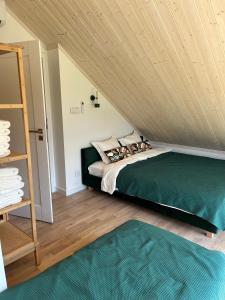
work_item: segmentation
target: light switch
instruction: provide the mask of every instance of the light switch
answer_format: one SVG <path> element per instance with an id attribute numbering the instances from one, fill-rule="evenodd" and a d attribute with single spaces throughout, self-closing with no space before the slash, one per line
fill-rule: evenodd
<path id="1" fill-rule="evenodd" d="M 80 114 L 81 112 L 81 108 L 79 107 L 71 107 L 70 109 L 70 113 L 73 114 Z"/>

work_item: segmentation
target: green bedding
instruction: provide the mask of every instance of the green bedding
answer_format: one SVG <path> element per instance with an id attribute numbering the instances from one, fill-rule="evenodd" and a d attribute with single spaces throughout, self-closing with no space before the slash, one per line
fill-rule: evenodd
<path id="1" fill-rule="evenodd" d="M 216 159 L 170 152 L 155 157 L 126 166 L 119 174 L 117 178 L 117 190 L 121 193 L 177 208 L 193 214 L 207 221 L 215 226 L 220 230 L 225 230 L 225 161 Z"/>
<path id="2" fill-rule="evenodd" d="M 125 223 L 113 231 L 105 235 L 86 247 L 34 278 L 22 284 L 7 290 L 0 295 L 0 300 L 34 300 L 38 299 L 59 300 L 87 300 L 93 299 L 100 300 L 146 299 L 159 300 L 225 300 L 225 255 L 219 252 L 209 250 L 173 234 L 150 225 L 139 221 L 132 220 Z"/>

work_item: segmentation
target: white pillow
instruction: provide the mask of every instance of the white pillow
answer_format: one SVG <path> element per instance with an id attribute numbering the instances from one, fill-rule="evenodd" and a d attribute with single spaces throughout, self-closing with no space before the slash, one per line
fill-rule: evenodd
<path id="1" fill-rule="evenodd" d="M 134 131 L 133 132 L 133 133 L 122 138 L 118 139 L 122 146 L 126 146 L 130 144 L 137 143 L 142 141 L 140 135 Z"/>
<path id="2" fill-rule="evenodd" d="M 110 150 L 117 147 L 120 147 L 120 145 L 118 141 L 115 137 L 112 136 L 112 137 L 106 140 L 93 142 L 91 143 L 96 149 L 100 155 L 102 159 L 105 164 L 109 164 L 110 162 L 110 161 L 106 155 L 105 155 L 104 151 Z"/>
<path id="3" fill-rule="evenodd" d="M 88 167 L 89 174 L 95 176 L 99 177 L 103 177 L 104 169 L 105 164 L 104 163 L 103 161 L 97 161 L 95 162 Z"/>

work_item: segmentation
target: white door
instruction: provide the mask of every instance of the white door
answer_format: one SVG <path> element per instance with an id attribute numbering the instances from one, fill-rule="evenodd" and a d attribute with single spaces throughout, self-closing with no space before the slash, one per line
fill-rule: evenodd
<path id="1" fill-rule="evenodd" d="M 51 191 L 48 147 L 46 121 L 45 100 L 41 52 L 39 40 L 19 43 L 25 47 L 23 53 L 25 76 L 26 90 L 27 96 L 28 112 L 30 135 L 33 175 L 33 181 L 35 200 L 36 215 L 38 220 L 49 222 L 53 223 L 52 200 Z M 8 54 L 0 57 L 0 102 L 5 103 L 17 103 L 19 98 L 18 79 L 16 57 L 12 54 Z M 22 116 L 15 111 L 3 111 L 0 116 L 2 118 L 10 120 L 12 124 L 11 131 L 11 150 L 18 152 L 24 152 L 23 129 L 21 120 Z M 25 183 L 25 197 L 27 192 L 26 188 L 28 180 L 27 177 L 26 166 L 23 160 L 12 164 L 18 167 Z M 29 217 L 30 213 L 28 207 L 24 207 L 17 210 L 12 214 L 24 217 Z"/>

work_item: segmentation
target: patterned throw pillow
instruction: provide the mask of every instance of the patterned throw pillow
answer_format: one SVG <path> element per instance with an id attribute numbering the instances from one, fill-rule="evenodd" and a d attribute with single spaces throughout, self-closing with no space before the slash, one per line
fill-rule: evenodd
<path id="1" fill-rule="evenodd" d="M 135 143 L 131 144 L 127 146 L 128 148 L 132 154 L 132 155 L 146 151 L 152 149 L 152 147 L 149 142 L 149 141 L 146 140 L 146 141 Z"/>
<path id="2" fill-rule="evenodd" d="M 127 146 L 120 146 L 122 147 L 117 147 L 110 150 L 104 151 L 105 155 L 107 156 L 111 163 L 117 162 L 132 155 L 132 154 Z"/>

